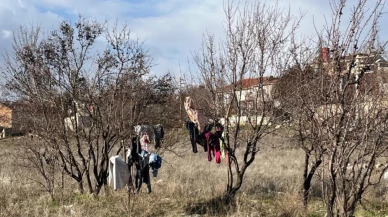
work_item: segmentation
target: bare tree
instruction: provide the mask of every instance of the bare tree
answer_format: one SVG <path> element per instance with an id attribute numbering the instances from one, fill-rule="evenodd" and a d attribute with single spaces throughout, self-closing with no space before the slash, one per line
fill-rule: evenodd
<path id="1" fill-rule="evenodd" d="M 387 168 L 376 171 L 375 164 L 379 161 L 385 161 L 387 148 L 386 142 L 387 112 L 384 84 L 386 80 L 385 69 L 379 62 L 386 49 L 376 40 L 379 36 L 379 23 L 384 5 L 384 1 L 376 1 L 374 5 L 370 8 L 365 0 L 359 0 L 356 4 L 350 7 L 350 17 L 348 21 L 343 17 L 348 7 L 348 1 L 330 1 L 333 14 L 332 19 L 322 30 L 317 29 L 318 37 L 319 55 L 309 63 L 296 55 L 297 51 L 293 49 L 294 61 L 292 69 L 284 76 L 284 81 L 292 77 L 291 82 L 295 82 L 295 94 L 280 93 L 284 107 L 288 107 L 293 116 L 296 127 L 299 143 L 305 151 L 304 184 L 304 199 L 307 206 L 308 193 L 312 178 L 317 171 L 322 182 L 323 190 L 323 196 L 327 209 L 328 216 L 353 216 L 357 205 L 361 200 L 365 191 L 371 186 L 379 183 L 383 174 Z"/>
<path id="2" fill-rule="evenodd" d="M 104 184 L 106 184 L 109 159 L 110 155 L 119 152 L 123 143 L 131 137 L 133 128 L 140 121 L 148 121 L 145 107 L 165 101 L 174 90 L 167 76 L 161 79 L 149 76 L 152 65 L 152 60 L 140 41 L 132 39 L 129 28 L 125 26 L 118 28 L 117 24 L 112 27 L 80 17 L 74 26 L 68 22 L 62 22 L 57 30 L 53 31 L 48 37 L 43 37 L 39 29 L 28 29 L 22 28 L 14 37 L 14 51 L 5 57 L 5 65 L 1 70 L 7 82 L 7 89 L 15 94 L 19 100 L 24 103 L 24 113 L 28 115 L 24 123 L 27 130 L 39 137 L 40 146 L 32 147 L 34 153 L 40 149 L 54 154 L 59 168 L 66 174 L 78 182 L 79 190 L 83 193 L 86 185 L 89 193 L 98 194 Z M 101 54 L 94 51 L 98 39 L 103 37 L 107 41 L 106 48 Z M 42 155 L 34 155 L 38 162 Z"/>
<path id="3" fill-rule="evenodd" d="M 326 42 L 331 52 L 330 63 L 326 65 L 327 71 L 331 75 L 322 114 L 316 115 L 325 123 L 320 126 L 322 133 L 320 137 L 328 142 L 324 146 L 327 150 L 324 161 L 324 169 L 326 173 L 323 177 L 324 181 L 324 197 L 327 207 L 328 216 L 353 216 L 357 205 L 362 198 L 364 192 L 369 186 L 379 183 L 385 168 L 380 172 L 375 171 L 375 165 L 379 158 L 385 156 L 388 146 L 386 145 L 387 111 L 384 94 L 379 88 L 379 75 L 380 67 L 376 64 L 377 59 L 385 49 L 375 48 L 379 34 L 379 26 L 378 22 L 382 15 L 384 1 L 378 1 L 370 9 L 365 0 L 360 0 L 351 9 L 351 15 L 349 24 L 344 32 L 340 25 L 344 22 L 343 11 L 347 9 L 346 1 L 335 1 L 331 2 L 333 13 L 332 22 L 325 30 L 322 40 Z"/>
<path id="4" fill-rule="evenodd" d="M 319 136 L 320 122 L 314 118 L 315 111 L 323 102 L 322 100 L 325 95 L 328 76 L 327 72 L 322 67 L 322 62 L 321 49 L 316 47 L 315 43 L 309 43 L 310 39 L 304 38 L 299 42 L 293 37 L 289 50 L 290 68 L 283 71 L 279 81 L 274 88 L 274 98 L 279 104 L 276 112 L 280 122 L 286 123 L 286 127 L 294 133 L 294 137 L 293 141 L 304 151 L 303 190 L 302 194 L 304 206 L 307 208 L 313 178 L 323 161 L 323 156 L 326 150 L 323 146 L 324 141 Z M 319 70 L 313 66 L 318 66 Z"/>
<path id="5" fill-rule="evenodd" d="M 217 48 L 212 35 L 205 37 L 202 51 L 196 54 L 194 58 L 199 68 L 203 82 L 211 97 L 209 101 L 210 107 L 216 111 L 214 116 L 218 114 L 218 118 L 225 118 L 225 143 L 228 154 L 228 182 L 226 187 L 225 198 L 227 202 L 232 202 L 236 193 L 242 185 L 247 168 L 252 164 L 259 149 L 258 142 L 266 135 L 272 131 L 268 128 L 273 121 L 272 108 L 264 92 L 264 76 L 276 71 L 282 65 L 279 61 L 287 44 L 298 25 L 301 17 L 293 17 L 288 9 L 280 9 L 277 4 L 273 6 L 257 2 L 240 6 L 228 1 L 225 5 L 226 24 L 225 28 L 226 38 Z M 249 111 L 245 107 L 242 99 L 245 95 L 242 84 L 243 78 L 259 78 L 252 93 L 253 103 Z M 241 121 L 244 116 L 248 119 L 248 128 L 243 135 L 241 126 L 245 123 Z M 240 155 L 238 145 L 243 141 L 242 150 L 242 155 Z M 224 95 L 228 95 L 228 99 L 220 97 Z M 236 120 L 232 120 L 232 116 L 236 116 Z"/>

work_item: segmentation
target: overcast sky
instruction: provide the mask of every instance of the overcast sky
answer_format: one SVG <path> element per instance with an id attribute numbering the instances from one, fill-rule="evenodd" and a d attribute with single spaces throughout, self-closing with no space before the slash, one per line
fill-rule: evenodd
<path id="1" fill-rule="evenodd" d="M 179 67 L 186 71 L 188 67 L 187 60 L 192 59 L 191 52 L 199 49 L 203 34 L 206 30 L 222 38 L 223 30 L 222 22 L 224 21 L 222 0 L 0 0 L 0 55 L 4 53 L 4 49 L 10 49 L 12 41 L 12 32 L 21 25 L 27 25 L 31 23 L 40 24 L 48 32 L 63 20 L 76 21 L 79 14 L 92 19 L 103 20 L 107 19 L 113 22 L 117 19 L 121 22 L 127 21 L 132 29 L 134 35 L 145 41 L 146 45 L 154 59 L 155 66 L 153 72 L 160 75 L 170 71 L 179 77 Z M 308 34 L 313 32 L 313 19 L 317 25 L 323 25 L 323 15 L 330 16 L 329 0 L 277 0 L 281 6 L 290 5 L 293 12 L 297 14 L 299 10 L 308 12 L 300 28 L 302 33 Z M 381 23 L 388 23 L 386 15 Z M 269 4 L 274 0 L 268 0 Z"/>

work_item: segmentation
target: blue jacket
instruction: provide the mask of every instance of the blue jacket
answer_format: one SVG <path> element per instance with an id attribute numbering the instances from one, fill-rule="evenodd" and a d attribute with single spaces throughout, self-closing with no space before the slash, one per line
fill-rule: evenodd
<path id="1" fill-rule="evenodd" d="M 149 158 L 149 165 L 151 166 L 152 170 L 159 169 L 161 167 L 162 163 L 162 159 L 159 155 L 152 153 Z"/>

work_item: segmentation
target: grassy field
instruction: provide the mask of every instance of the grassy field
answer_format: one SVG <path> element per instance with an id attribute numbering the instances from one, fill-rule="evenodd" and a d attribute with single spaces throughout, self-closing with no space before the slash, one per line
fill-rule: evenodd
<path id="1" fill-rule="evenodd" d="M 49 195 L 33 180 L 39 177 L 29 168 L 18 166 L 19 159 L 15 158 L 15 152 L 24 153 L 17 147 L 23 137 L 0 140 L 0 216 L 80 216 L 84 217 L 91 216 L 95 217 L 104 216 L 285 216 L 324 216 L 325 210 L 319 198 L 320 194 L 320 188 L 318 184 L 313 185 L 312 199 L 306 214 L 297 193 L 301 188 L 303 152 L 295 147 L 291 147 L 287 139 L 273 136 L 263 139 L 261 146 L 261 150 L 252 166 L 248 169 L 245 181 L 238 195 L 235 210 L 220 203 L 217 199 L 225 190 L 227 174 L 225 159 L 218 165 L 214 161 L 208 162 L 206 155 L 201 148 L 198 154 L 192 153 L 188 138 L 176 149 L 177 153 L 165 151 L 162 156 L 164 161 L 157 178 L 152 178 L 152 193 L 148 195 L 144 184 L 141 193 L 128 196 L 126 189 L 115 191 L 109 188 L 104 189 L 98 197 L 78 193 L 75 185 L 71 181 L 67 181 L 63 191 L 57 193 L 57 199 L 52 201 Z M 360 206 L 357 216 L 388 216 L 388 209 L 385 184 L 369 191 L 367 195 L 368 199 L 363 203 L 364 207 Z"/>

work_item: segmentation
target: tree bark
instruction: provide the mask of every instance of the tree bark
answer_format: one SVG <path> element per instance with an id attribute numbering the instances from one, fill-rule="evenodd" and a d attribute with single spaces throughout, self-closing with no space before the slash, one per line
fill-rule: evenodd
<path id="1" fill-rule="evenodd" d="M 318 167 L 321 165 L 322 161 L 323 160 L 320 160 L 316 161 L 310 170 L 309 172 L 308 167 L 309 159 L 310 157 L 308 153 L 306 153 L 305 158 L 305 170 L 304 174 L 303 191 L 303 203 L 305 208 L 307 208 L 310 192 L 312 179 Z"/>
<path id="2" fill-rule="evenodd" d="M 84 188 L 82 178 L 79 182 L 78 180 L 78 188 L 80 193 L 83 194 L 84 192 Z"/>

